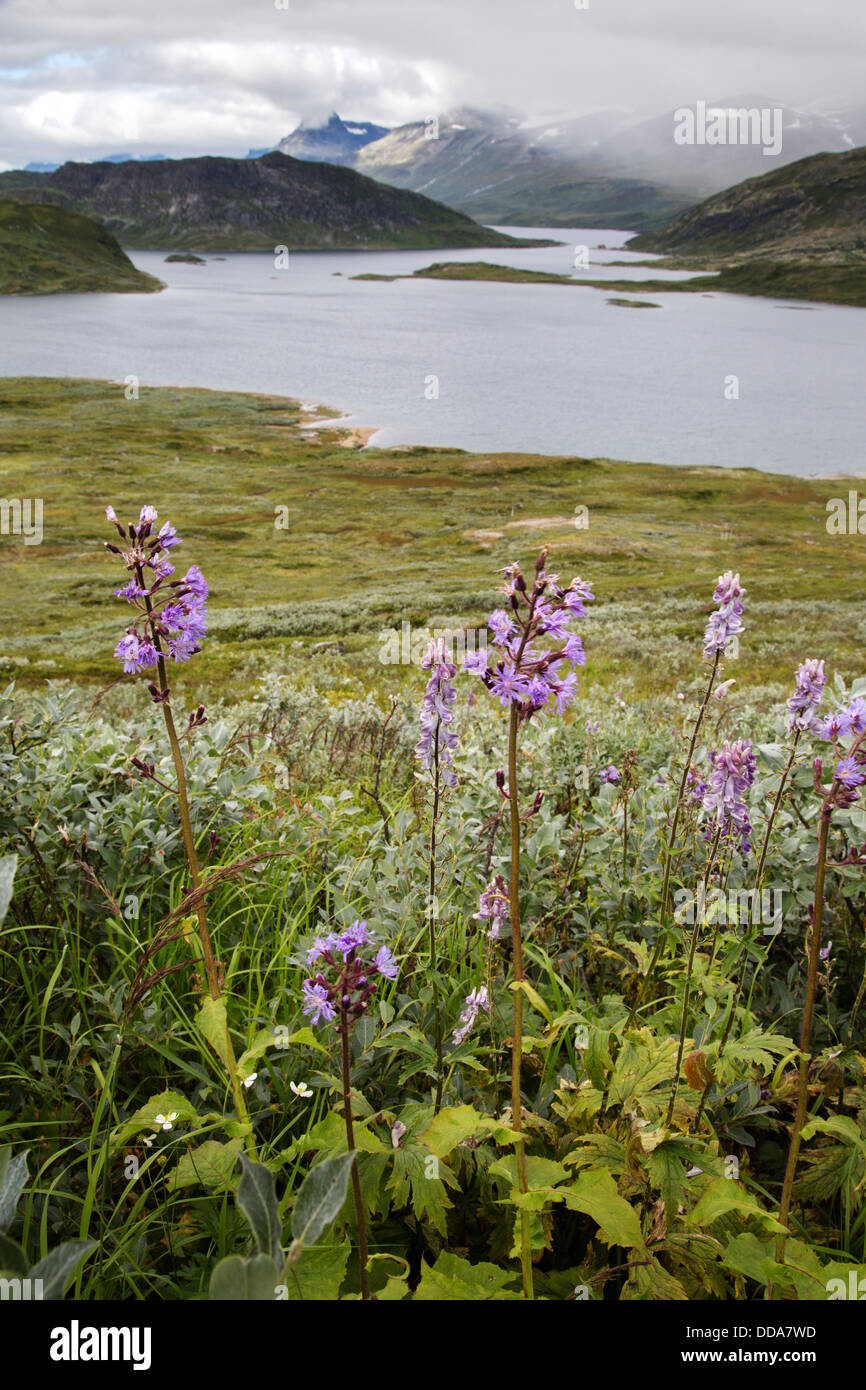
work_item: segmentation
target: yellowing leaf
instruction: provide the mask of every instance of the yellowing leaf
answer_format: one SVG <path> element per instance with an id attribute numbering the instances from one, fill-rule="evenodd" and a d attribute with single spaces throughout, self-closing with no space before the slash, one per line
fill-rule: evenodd
<path id="1" fill-rule="evenodd" d="M 609 1243 L 637 1249 L 643 1252 L 646 1248 L 637 1211 L 619 1195 L 615 1182 L 607 1170 L 601 1169 L 582 1173 L 571 1188 L 564 1189 L 566 1204 L 570 1209 L 584 1212 L 594 1220 Z"/>

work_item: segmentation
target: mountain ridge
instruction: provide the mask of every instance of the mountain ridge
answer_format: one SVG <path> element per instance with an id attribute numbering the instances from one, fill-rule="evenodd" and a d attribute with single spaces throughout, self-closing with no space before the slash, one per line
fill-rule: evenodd
<path id="1" fill-rule="evenodd" d="M 277 244 L 294 249 L 368 249 L 509 246 L 521 241 L 479 225 L 468 216 L 411 191 L 394 189 L 337 164 L 303 162 L 274 151 L 252 161 L 210 155 L 187 160 L 69 163 L 50 174 L 25 174 L 20 170 L 0 175 L 0 198 L 55 203 L 100 220 L 125 246 L 136 249 L 206 250 L 273 250 Z"/>

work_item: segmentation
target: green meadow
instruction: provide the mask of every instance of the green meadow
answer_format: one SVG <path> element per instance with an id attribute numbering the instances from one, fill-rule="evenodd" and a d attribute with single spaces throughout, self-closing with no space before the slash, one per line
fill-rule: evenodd
<path id="1" fill-rule="evenodd" d="M 511 454 L 480 456 L 449 448 L 374 449 L 321 411 L 314 421 L 289 399 L 189 389 L 145 388 L 131 401 L 120 384 L 78 380 L 7 379 L 0 383 L 0 496 L 44 500 L 43 539 L 37 546 L 11 533 L 0 537 L 0 676 L 28 682 L 73 675 L 101 683 L 117 675 L 112 652 L 126 615 L 120 604 L 105 603 L 115 582 L 103 548 L 106 503 L 131 518 L 150 499 L 187 537 L 211 582 L 212 637 L 195 667 L 220 685 L 239 671 L 254 643 L 259 657 L 283 664 L 318 659 L 364 674 L 364 687 L 376 679 L 382 630 L 400 626 L 454 628 L 482 621 L 500 568 L 550 545 L 557 569 L 591 575 L 598 598 L 587 633 L 595 681 L 614 679 L 648 690 L 663 665 L 672 681 L 692 670 L 694 640 L 720 570 L 739 569 L 749 592 L 749 621 L 736 668 L 741 685 L 787 680 L 802 655 L 832 650 L 839 670 L 855 674 L 866 631 L 856 567 L 862 563 L 862 537 L 827 534 L 827 502 L 848 492 L 847 481 L 809 480 L 746 469 L 670 468 L 647 463 Z"/>

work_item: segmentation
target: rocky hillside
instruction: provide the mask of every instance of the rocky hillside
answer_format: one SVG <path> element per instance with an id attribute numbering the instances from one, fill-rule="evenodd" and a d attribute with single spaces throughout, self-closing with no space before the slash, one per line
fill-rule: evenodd
<path id="1" fill-rule="evenodd" d="M 111 292 L 151 292 L 163 288 L 160 281 L 137 270 L 112 235 L 95 221 L 63 207 L 9 201 L 0 203 L 0 294 L 28 294 L 106 291 Z"/>
<path id="2" fill-rule="evenodd" d="M 0 196 L 57 203 L 101 220 L 123 245 L 131 248 L 223 251 L 240 250 L 271 250 L 278 244 L 294 249 L 448 248 L 515 245 L 515 240 L 481 226 L 466 215 L 415 193 L 385 186 L 350 169 L 323 163 L 306 163 L 273 151 L 257 159 L 201 158 L 131 163 L 67 163 L 55 172 L 43 175 L 19 172 L 0 175 Z"/>
<path id="3" fill-rule="evenodd" d="M 527 129 L 520 119 L 503 113 L 463 108 L 441 116 L 436 127 L 424 121 L 404 125 L 358 150 L 354 168 L 386 183 L 423 192 L 488 223 L 522 226 L 598 226 L 630 230 L 658 227 L 696 200 L 637 175 L 611 175 L 594 153 L 600 141 L 622 125 L 622 113 L 601 113 L 565 122 L 558 127 Z"/>
<path id="4" fill-rule="evenodd" d="M 723 259 L 731 265 L 751 260 L 866 265 L 866 146 L 846 153 L 815 155 L 727 189 L 674 219 L 662 231 L 644 234 L 629 242 L 628 249 L 663 252 L 694 261 Z"/>

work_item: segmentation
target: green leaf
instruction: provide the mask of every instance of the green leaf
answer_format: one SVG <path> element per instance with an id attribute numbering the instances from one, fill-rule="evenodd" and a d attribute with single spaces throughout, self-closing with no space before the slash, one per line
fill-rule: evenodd
<path id="1" fill-rule="evenodd" d="M 230 1187 L 238 1159 L 243 1148 L 243 1138 L 236 1138 L 224 1143 L 214 1140 L 209 1140 L 182 1156 L 177 1165 L 167 1176 L 167 1186 L 170 1191 L 199 1184 L 213 1190 L 221 1190 Z"/>
<path id="2" fill-rule="evenodd" d="M 628 1279 L 622 1288 L 621 1301 L 639 1300 L 644 1301 L 688 1301 L 688 1296 L 682 1284 L 652 1256 L 648 1265 L 635 1264 L 630 1271 Z"/>
<path id="3" fill-rule="evenodd" d="M 442 1235 L 446 1235 L 446 1213 L 453 1205 L 447 1194 L 446 1184 L 457 1188 L 457 1182 L 447 1166 L 416 1141 L 407 1138 L 393 1154 L 392 1174 L 386 1190 L 393 1192 L 395 1206 L 409 1207 L 417 1221 L 427 1221 Z"/>
<path id="4" fill-rule="evenodd" d="M 280 1053 L 285 1052 L 290 1045 L 307 1046 L 327 1055 L 327 1051 L 309 1028 L 303 1028 L 288 1037 L 277 1033 L 271 1027 L 259 1030 L 251 1043 L 238 1060 L 237 1065 L 237 1073 L 242 1081 L 247 1079 L 255 1069 L 253 1064 L 266 1054 L 268 1048 L 274 1048 Z"/>
<path id="5" fill-rule="evenodd" d="M 280 1262 L 282 1258 L 281 1244 L 282 1226 L 275 1190 L 273 1173 L 264 1165 L 252 1162 L 244 1155 L 239 1155 L 243 1171 L 237 1195 L 237 1200 L 252 1229 L 259 1254 L 270 1257 L 272 1262 Z"/>
<path id="6" fill-rule="evenodd" d="M 13 1220 L 18 1200 L 27 1179 L 27 1157 L 29 1149 L 13 1157 L 11 1147 L 5 1146 L 0 1151 L 0 1231 L 6 1231 Z"/>
<path id="7" fill-rule="evenodd" d="M 225 1000 L 221 998 L 216 1000 L 207 997 L 196 1015 L 195 1022 L 199 1030 L 211 1045 L 228 1070 L 230 1065 L 227 1043 L 227 1017 Z"/>
<path id="8" fill-rule="evenodd" d="M 770 1285 L 795 1292 L 799 1300 L 826 1299 L 830 1267 L 823 1267 L 814 1252 L 802 1242 L 790 1239 L 786 1245 L 786 1257 L 784 1266 L 775 1262 L 775 1237 L 758 1237 L 748 1231 L 737 1236 L 727 1245 L 722 1262 L 724 1266 L 751 1279 L 762 1286 Z"/>
<path id="9" fill-rule="evenodd" d="M 801 1132 L 801 1140 L 806 1141 L 810 1139 L 818 1132 L 833 1135 L 841 1139 L 848 1145 L 852 1145 L 862 1149 L 866 1148 L 863 1134 L 852 1118 L 847 1116 L 837 1115 L 823 1119 L 819 1118 L 811 1121 L 804 1126 Z"/>
<path id="10" fill-rule="evenodd" d="M 293 1262 L 285 1283 L 287 1301 L 338 1301 L 341 1286 L 344 1281 L 351 1245 L 348 1239 L 339 1244 L 317 1244 L 305 1246 L 297 1259 Z"/>
<path id="11" fill-rule="evenodd" d="M 28 1272 L 28 1266 L 26 1258 L 23 1252 L 17 1244 L 4 1235 L 0 1235 L 0 1274 L 15 1277 L 25 1277 Z"/>
<path id="12" fill-rule="evenodd" d="M 686 1219 L 686 1225 L 710 1225 L 720 1217 L 731 1211 L 737 1211 L 746 1216 L 756 1218 L 770 1230 L 781 1231 L 786 1229 L 768 1212 L 761 1208 L 756 1198 L 733 1180 L 721 1178 L 713 1181 L 706 1187 L 696 1205 Z"/>
<path id="13" fill-rule="evenodd" d="M 552 1011 L 537 992 L 526 980 L 513 982 L 509 987 L 512 991 L 519 989 L 524 993 L 534 1009 L 542 1015 L 548 1024 L 552 1024 L 553 1018 Z"/>
<path id="14" fill-rule="evenodd" d="M 43 1300 L 62 1300 L 66 1288 L 76 1268 L 89 1253 L 97 1247 L 97 1242 L 90 1240 L 69 1240 L 52 1250 L 29 1271 L 29 1278 L 43 1280 Z"/>
<path id="15" fill-rule="evenodd" d="M 570 1209 L 582 1211 L 594 1220 L 610 1244 L 634 1248 L 643 1252 L 646 1248 L 638 1215 L 634 1208 L 619 1195 L 615 1182 L 607 1170 L 601 1169 L 582 1173 L 572 1187 L 564 1189 L 566 1204 Z"/>
<path id="16" fill-rule="evenodd" d="M 128 1139 L 144 1130 L 155 1130 L 161 1128 L 155 1117 L 159 1114 L 167 1115 L 174 1113 L 176 1117 L 173 1124 L 194 1120 L 198 1118 L 195 1108 L 184 1096 L 177 1092 L 166 1090 L 150 1099 L 116 1130 L 112 1138 L 112 1143 L 115 1148 L 124 1144 Z"/>
<path id="17" fill-rule="evenodd" d="M 345 1150 L 346 1144 L 345 1123 L 341 1114 L 331 1111 L 304 1135 L 299 1137 L 285 1153 L 287 1158 L 294 1158 L 308 1151 L 341 1152 Z M 355 1149 L 373 1153 L 391 1152 L 381 1139 L 362 1124 L 356 1122 L 354 1126 Z"/>
<path id="18" fill-rule="evenodd" d="M 17 865 L 17 854 L 12 854 L 0 858 L 0 925 L 2 925 L 11 902 L 14 881 Z"/>
<path id="19" fill-rule="evenodd" d="M 520 1294 L 508 1288 L 513 1276 L 495 1265 L 482 1262 L 474 1265 L 462 1258 L 447 1252 L 442 1252 L 433 1266 L 424 1266 L 420 1282 L 414 1296 L 415 1301 L 479 1301 L 512 1300 L 520 1298 Z"/>
<path id="20" fill-rule="evenodd" d="M 675 1138 L 658 1143 L 645 1157 L 647 1171 L 654 1186 L 658 1189 L 665 1203 L 665 1212 L 668 1220 L 681 1202 L 685 1183 L 686 1166 L 697 1166 L 706 1169 L 709 1163 L 715 1162 L 698 1148 L 683 1140 Z"/>
<path id="21" fill-rule="evenodd" d="M 306 1176 L 295 1201 L 292 1213 L 292 1233 L 294 1240 L 304 1245 L 313 1245 L 338 1216 L 345 1200 L 351 1170 L 357 1156 L 353 1151 L 325 1160 L 315 1166 Z"/>
<path id="22" fill-rule="evenodd" d="M 611 1031 L 594 1026 L 590 1028 L 587 1048 L 581 1055 L 587 1074 L 595 1087 L 602 1092 L 605 1087 L 613 1062 L 610 1050 Z"/>
<path id="23" fill-rule="evenodd" d="M 274 1262 L 268 1255 L 259 1254 L 248 1258 L 230 1256 L 220 1261 L 213 1270 L 209 1284 L 209 1300 L 214 1301 L 272 1301 L 276 1298 L 278 1273 Z"/>
<path id="24" fill-rule="evenodd" d="M 756 745 L 755 750 L 757 755 L 766 766 L 775 771 L 782 771 L 787 764 L 788 755 L 783 745 L 776 743 Z"/>
<path id="25" fill-rule="evenodd" d="M 568 1170 L 563 1164 L 538 1156 L 526 1155 L 527 1186 L 531 1190 L 544 1187 L 552 1187 L 571 1176 Z M 489 1164 L 489 1172 L 507 1177 L 513 1187 L 518 1188 L 517 1157 L 509 1154 Z"/>
<path id="26" fill-rule="evenodd" d="M 482 1115 L 470 1106 L 465 1105 L 443 1109 L 436 1115 L 426 1130 L 417 1136 L 420 1142 L 436 1157 L 443 1158 L 468 1138 L 493 1135 L 498 1143 L 513 1143 L 518 1139 L 518 1135 L 493 1117 Z"/>

